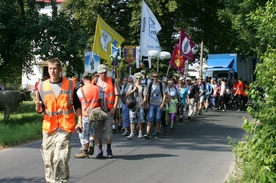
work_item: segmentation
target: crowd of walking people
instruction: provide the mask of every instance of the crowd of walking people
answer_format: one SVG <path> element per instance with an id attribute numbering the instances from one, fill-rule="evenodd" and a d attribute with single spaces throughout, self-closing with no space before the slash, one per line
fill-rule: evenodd
<path id="1" fill-rule="evenodd" d="M 209 110 L 225 112 L 228 108 L 237 111 L 245 110 L 248 99 L 246 92 L 248 89 L 248 84 L 240 79 L 233 78 L 233 80 L 229 81 L 225 78 L 212 78 L 206 77 L 204 80 L 203 77 L 196 78 L 186 77 L 188 78 L 178 77 L 175 75 L 169 78 L 162 78 L 154 71 L 149 77 L 143 69 L 141 72 L 129 76 L 122 79 L 122 83 L 120 85 L 120 95 L 124 97 L 124 94 L 129 95 L 133 93 L 137 103 L 136 103 L 135 107 L 129 108 L 122 98 L 122 100 L 113 119 L 113 131 L 114 133 L 123 129 L 122 135 L 131 140 L 137 134 L 139 138 L 144 138 L 149 139 L 151 136 L 151 128 L 155 128 L 152 134 L 155 138 L 158 138 L 161 132 L 165 134 L 167 128 L 173 131 L 175 121 L 182 121 L 185 119 L 189 120 L 196 115 L 201 115 Z M 142 132 L 143 126 L 146 126 L 144 137 Z"/>
<path id="2" fill-rule="evenodd" d="M 165 134 L 167 128 L 173 131 L 175 126 L 175 121 L 189 120 L 196 115 L 200 115 L 210 109 L 225 112 L 228 107 L 231 106 L 238 111 L 244 110 L 247 100 L 246 92 L 248 85 L 239 78 L 238 81 L 234 79 L 232 84 L 224 78 L 216 80 L 213 78 L 205 78 L 205 80 L 201 77 L 193 79 L 189 77 L 184 78 L 175 76 L 168 78 L 161 78 L 157 72 L 153 72 L 149 75 L 143 70 L 122 79 L 122 83 L 108 76 L 106 65 L 100 63 L 97 73 L 83 73 L 81 84 L 76 80 L 61 77 L 62 67 L 59 59 L 55 58 L 48 61 L 48 71 L 50 78 L 38 83 L 36 93 L 35 109 L 38 114 L 43 114 L 42 130 L 43 138 L 41 148 L 41 152 L 44 162 L 45 176 L 46 182 L 67 182 L 69 178 L 69 163 L 71 148 L 70 141 L 72 134 L 75 130 L 78 132 L 81 146 L 79 153 L 75 154 L 75 158 L 86 158 L 93 155 L 95 144 L 98 146 L 98 152 L 96 158 L 100 159 L 104 157 L 103 142 L 105 139 L 106 147 L 106 158 L 113 158 L 112 145 L 112 134 L 122 131 L 122 135 L 131 140 L 137 138 L 151 139 L 153 137 L 158 139 L 161 133 Z M 105 118 L 99 118 L 96 123 L 91 123 L 90 111 L 94 109 L 100 111 L 97 115 L 104 113 Z"/>

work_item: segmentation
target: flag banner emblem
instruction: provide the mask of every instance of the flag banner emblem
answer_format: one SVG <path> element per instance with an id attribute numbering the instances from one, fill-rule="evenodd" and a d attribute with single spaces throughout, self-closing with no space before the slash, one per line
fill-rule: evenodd
<path id="1" fill-rule="evenodd" d="M 116 47 L 113 45 L 111 45 L 111 53 L 113 60 L 112 59 L 112 64 L 113 66 L 117 66 L 118 64 L 119 57 L 120 59 L 121 57 L 121 47 Z"/>
<path id="2" fill-rule="evenodd" d="M 93 51 L 88 51 L 84 52 L 84 67 L 85 72 L 92 73 L 97 71 L 98 67 L 98 66 L 100 63 L 100 57 L 92 52 Z"/>
<path id="3" fill-rule="evenodd" d="M 125 60 L 129 63 L 127 64 L 132 64 L 132 62 L 136 60 L 136 46 L 125 46 L 124 49 L 124 56 Z"/>
<path id="4" fill-rule="evenodd" d="M 180 35 L 179 46 L 181 54 L 187 59 L 193 62 L 195 59 L 194 60 L 194 55 L 192 51 L 193 47 L 194 49 L 195 44 L 193 42 L 181 28 L 180 33 Z"/>
<path id="5" fill-rule="evenodd" d="M 179 47 L 179 45 L 175 45 L 174 48 L 170 62 L 170 65 L 180 73 L 180 74 L 184 74 L 185 68 L 185 60 L 184 60 L 185 58 L 181 55 Z"/>
<path id="6" fill-rule="evenodd" d="M 118 33 L 114 30 L 98 15 L 96 26 L 95 34 L 94 39 L 93 48 L 93 52 L 97 54 L 103 59 L 107 61 L 111 64 L 111 60 L 110 56 L 113 54 L 112 51 L 114 49 L 118 49 L 124 40 L 124 38 Z"/>
<path id="7" fill-rule="evenodd" d="M 155 50 L 159 52 L 161 51 L 161 48 L 158 39 L 157 35 L 158 33 L 161 29 L 161 27 L 158 21 L 153 13 L 146 3 L 142 0 L 142 14 L 141 18 L 140 37 L 140 61 L 143 55 L 144 56 L 148 56 L 148 51 L 151 50 Z"/>

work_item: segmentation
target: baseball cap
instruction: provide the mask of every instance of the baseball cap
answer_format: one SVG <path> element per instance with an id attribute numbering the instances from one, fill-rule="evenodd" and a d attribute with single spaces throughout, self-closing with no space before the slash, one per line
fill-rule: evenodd
<path id="1" fill-rule="evenodd" d="M 102 73 L 107 71 L 107 69 L 106 65 L 102 64 L 101 63 L 98 67 L 98 73 Z"/>
<path id="2" fill-rule="evenodd" d="M 83 72 L 82 78 L 85 79 L 91 79 L 92 75 L 91 73 L 85 72 L 84 74 Z"/>
<path id="3" fill-rule="evenodd" d="M 189 81 L 193 80 L 189 77 L 187 77 L 186 80 L 191 80 Z"/>

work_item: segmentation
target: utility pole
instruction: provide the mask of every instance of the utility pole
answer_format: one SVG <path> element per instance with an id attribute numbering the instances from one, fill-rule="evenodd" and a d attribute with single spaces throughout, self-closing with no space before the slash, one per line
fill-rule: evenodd
<path id="1" fill-rule="evenodd" d="M 203 42 L 202 40 L 201 45 L 200 59 L 199 73 L 199 76 L 202 77 L 203 75 Z"/>

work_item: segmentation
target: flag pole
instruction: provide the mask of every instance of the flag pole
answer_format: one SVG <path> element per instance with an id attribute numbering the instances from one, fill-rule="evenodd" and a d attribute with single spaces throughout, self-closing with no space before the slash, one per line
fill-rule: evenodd
<path id="1" fill-rule="evenodd" d="M 157 73 L 159 73 L 159 55 L 158 53 L 157 60 Z"/>
<path id="2" fill-rule="evenodd" d="M 203 73 L 203 68 L 202 70 L 203 64 L 203 41 L 201 42 L 201 46 L 200 59 L 200 65 L 199 72 L 199 76 L 202 77 Z"/>
<path id="3" fill-rule="evenodd" d="M 170 62 L 167 70 L 166 77 L 167 79 L 169 71 L 171 64 L 170 66 Z"/>
<path id="4" fill-rule="evenodd" d="M 185 80 L 188 76 L 189 66 L 189 62 L 188 58 L 185 62 Z"/>

